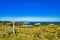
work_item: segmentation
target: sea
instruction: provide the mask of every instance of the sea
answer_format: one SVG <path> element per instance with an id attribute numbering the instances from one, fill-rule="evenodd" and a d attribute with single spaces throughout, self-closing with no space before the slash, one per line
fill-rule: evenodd
<path id="1" fill-rule="evenodd" d="M 35 23 L 39 23 L 43 25 L 46 24 L 60 24 L 60 22 L 28 22 L 30 23 L 26 25 L 34 25 Z"/>

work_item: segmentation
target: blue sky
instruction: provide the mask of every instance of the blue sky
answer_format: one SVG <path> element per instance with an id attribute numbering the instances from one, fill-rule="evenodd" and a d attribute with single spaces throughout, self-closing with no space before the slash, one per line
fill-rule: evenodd
<path id="1" fill-rule="evenodd" d="M 27 21 L 36 21 L 37 20 L 37 21 L 60 21 L 60 0 L 0 0 L 0 20 L 10 20 L 14 18 L 17 19 L 18 21 L 20 20 L 20 21 L 23 20 L 24 21 L 25 20 L 26 21 L 27 20 Z M 49 19 L 47 20 L 47 19 Z M 22 19 L 23 18 L 23 19 Z M 20 19 L 21 19 L 21 20 Z"/>

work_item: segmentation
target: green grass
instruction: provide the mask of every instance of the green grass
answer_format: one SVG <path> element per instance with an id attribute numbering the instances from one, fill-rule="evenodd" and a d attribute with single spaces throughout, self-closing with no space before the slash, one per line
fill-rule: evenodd
<path id="1" fill-rule="evenodd" d="M 13 34 L 14 33 L 8 34 L 5 31 L 3 31 L 3 29 L 5 30 L 11 31 L 11 33 L 13 28 L 9 26 L 9 27 L 8 26 L 5 26 L 5 28 L 4 29 L 2 25 L 0 25 L 0 29 L 2 29 L 2 30 L 0 30 L 0 40 L 60 40 L 60 25 L 59 25 L 55 27 L 55 25 L 53 26 L 50 25 L 48 26 L 48 25 L 42 25 L 42 26 L 38 26 L 38 27 L 20 27 L 18 28 L 17 26 L 15 29 L 16 29 L 16 32 L 18 32 L 19 33 Z M 42 38 L 42 35 L 43 35 L 43 38 Z M 2 29 L 3 28 L 3 29 Z M 43 30 L 42 30 L 43 29 Z M 43 32 L 43 33 L 42 33 Z"/>

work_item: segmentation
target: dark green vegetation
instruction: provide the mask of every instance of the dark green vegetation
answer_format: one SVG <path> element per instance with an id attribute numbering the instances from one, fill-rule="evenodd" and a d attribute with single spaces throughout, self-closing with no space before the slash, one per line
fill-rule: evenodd
<path id="1" fill-rule="evenodd" d="M 41 25 L 42 24 L 38 25 L 39 24 L 31 26 L 27 27 L 23 27 L 24 23 L 15 22 L 15 32 L 13 34 L 13 23 L 11 22 L 0 22 L 0 40 L 60 40 L 60 24 L 55 24 Z"/>

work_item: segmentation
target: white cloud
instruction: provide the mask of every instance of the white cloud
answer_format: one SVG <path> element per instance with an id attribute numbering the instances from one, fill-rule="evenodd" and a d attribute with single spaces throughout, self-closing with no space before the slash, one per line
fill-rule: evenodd
<path id="1" fill-rule="evenodd" d="M 17 18 L 9 17 L 3 17 L 5 18 L 0 18 L 0 21 L 14 21 L 12 20 L 19 21 L 36 21 L 47 22 L 45 21 L 53 22 L 60 21 L 60 19 L 59 18 L 49 17 L 15 17 Z"/>

